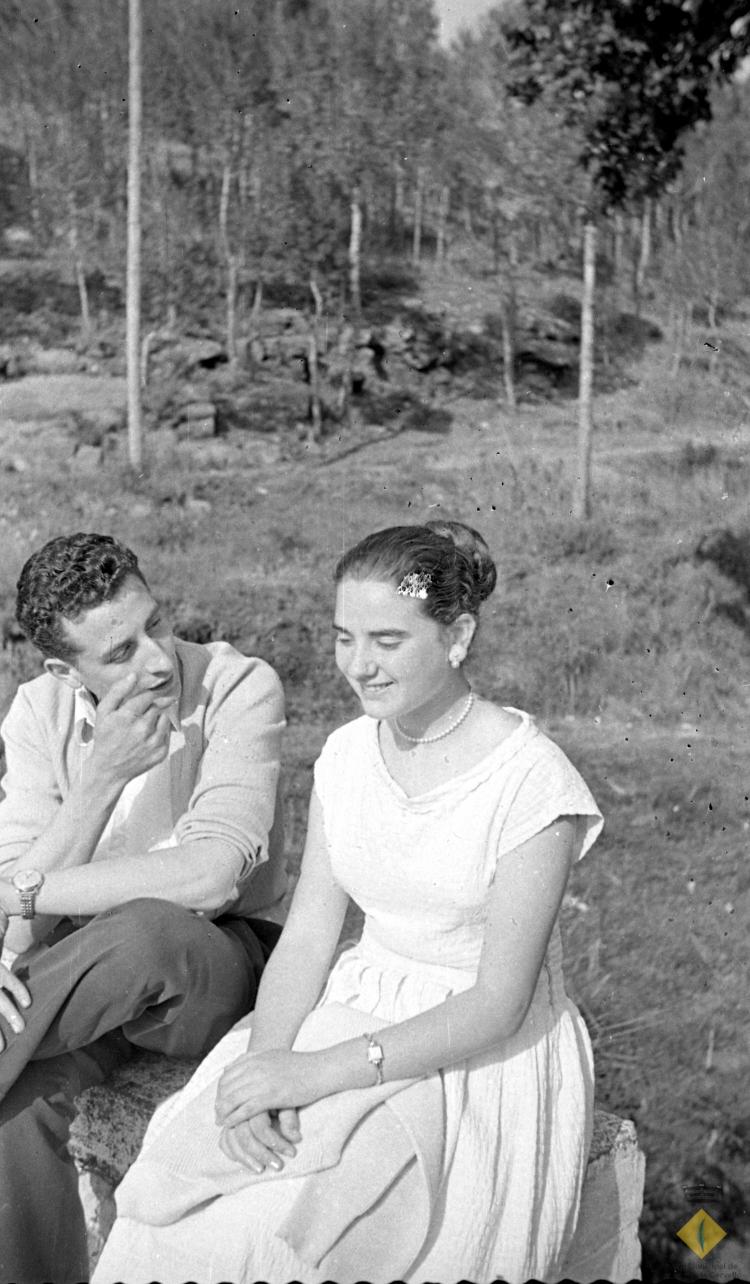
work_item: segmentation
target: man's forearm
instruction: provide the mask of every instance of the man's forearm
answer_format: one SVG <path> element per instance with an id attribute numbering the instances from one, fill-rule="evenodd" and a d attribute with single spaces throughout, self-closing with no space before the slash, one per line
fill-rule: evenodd
<path id="1" fill-rule="evenodd" d="M 207 839 L 129 857 L 114 858 L 72 867 L 52 869 L 45 876 L 45 881 L 36 898 L 37 915 L 59 918 L 65 916 L 92 916 L 139 898 L 163 899 L 184 907 L 209 913 L 234 899 L 237 879 L 243 864 L 242 856 L 225 843 Z M 0 884 L 0 906 L 17 915 L 17 895 L 7 882 Z"/>
<path id="2" fill-rule="evenodd" d="M 87 864 L 91 859 L 122 790 L 122 786 L 82 776 L 61 804 L 53 821 L 15 863 L 15 869 L 35 868 L 45 874 L 49 871 Z"/>
<path id="3" fill-rule="evenodd" d="M 89 780 L 83 776 L 62 803 L 52 823 L 15 863 L 12 873 L 22 869 L 37 869 L 48 879 L 52 871 L 88 865 L 94 853 L 121 791 L 119 787 Z M 33 920 L 22 920 L 12 917 L 6 940 L 7 947 L 17 953 L 24 953 L 47 936 L 61 916 L 61 912 L 48 912 L 37 906 L 38 912 Z M 17 905 L 10 912 L 17 913 Z"/>

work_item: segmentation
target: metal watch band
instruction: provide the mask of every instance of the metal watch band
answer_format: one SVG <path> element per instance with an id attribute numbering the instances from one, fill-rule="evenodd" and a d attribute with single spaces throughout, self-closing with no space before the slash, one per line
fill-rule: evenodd
<path id="1" fill-rule="evenodd" d="M 44 883 L 44 875 L 41 871 L 34 869 L 25 869 L 17 872 L 13 877 L 12 882 L 19 897 L 21 917 L 28 920 L 34 918 L 36 913 L 36 898 Z"/>
<path id="2" fill-rule="evenodd" d="M 35 904 L 38 888 L 31 891 L 19 891 L 19 896 L 21 908 L 21 918 L 27 920 L 35 918 Z"/>

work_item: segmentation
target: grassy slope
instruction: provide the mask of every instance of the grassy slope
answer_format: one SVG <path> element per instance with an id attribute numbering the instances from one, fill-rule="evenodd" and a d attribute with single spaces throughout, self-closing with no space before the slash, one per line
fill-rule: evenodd
<path id="1" fill-rule="evenodd" d="M 8 611 L 17 570 L 31 549 L 60 529 L 108 529 L 136 547 L 152 582 L 183 625 L 200 624 L 272 659 L 285 677 L 290 707 L 288 754 L 292 860 L 299 858 L 311 764 L 327 730 L 356 711 L 332 668 L 329 639 L 330 570 L 338 552 L 370 528 L 442 513 L 476 523 L 498 555 L 506 581 L 484 618 L 475 681 L 484 693 L 526 706 L 542 718 L 591 783 L 608 820 L 605 836 L 574 877 L 574 900 L 565 915 L 571 987 L 587 1013 L 596 1042 L 600 1100 L 635 1119 L 648 1161 L 644 1230 L 652 1279 L 690 1266 L 674 1252 L 674 1231 L 702 1203 L 731 1234 L 710 1260 L 747 1264 L 737 1237 L 747 1222 L 748 1119 L 741 1084 L 747 1053 L 748 975 L 739 950 L 748 922 L 748 660 L 747 637 L 711 607 L 727 587 L 691 556 L 700 535 L 715 525 L 744 526 L 748 484 L 746 411 L 739 361 L 713 375 L 694 367 L 669 382 L 667 344 L 653 346 L 625 388 L 599 399 L 595 453 L 595 517 L 585 530 L 572 524 L 567 507 L 575 455 L 574 405 L 526 403 L 512 421 L 491 402 L 455 397 L 447 402 L 455 420 L 449 437 L 409 432 L 350 452 L 345 439 L 280 462 L 268 441 L 234 432 L 224 443 L 179 448 L 162 444 L 147 478 L 135 483 L 115 459 L 99 474 L 72 475 L 58 434 L 39 421 L 25 431 L 6 423 L 0 442 L 2 460 L 16 459 L 16 471 L 0 471 L 0 522 L 6 539 L 0 594 Z M 424 282 L 425 301 L 469 320 L 491 308 L 491 287 L 462 277 Z M 21 649 L 2 658 L 2 706 L 33 663 Z M 685 465 L 686 442 L 718 442 L 719 458 L 698 468 Z M 718 1189 L 695 1196 L 683 1189 L 700 1181 Z M 735 325 L 731 340 L 744 344 L 743 327 Z"/>

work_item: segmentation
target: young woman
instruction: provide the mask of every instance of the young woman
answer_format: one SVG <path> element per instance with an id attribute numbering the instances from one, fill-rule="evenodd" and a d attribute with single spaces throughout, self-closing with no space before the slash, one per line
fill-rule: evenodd
<path id="1" fill-rule="evenodd" d="M 594 802 L 579 774 L 525 713 L 498 706 L 474 693 L 464 671 L 482 603 L 495 588 L 496 570 L 482 537 L 457 522 L 378 530 L 346 553 L 336 568 L 336 664 L 359 697 L 364 715 L 331 734 L 315 766 L 308 834 L 299 882 L 284 931 L 264 974 L 255 1010 L 221 1042 L 184 1090 L 156 1114 L 141 1155 L 118 1191 L 118 1216 L 93 1284 L 198 1281 L 381 1281 L 557 1279 L 573 1234 L 589 1145 L 593 1102 L 592 1057 L 584 1023 L 564 991 L 557 917 L 571 865 L 590 848 L 602 824 Z M 350 896 L 365 910 L 360 942 L 343 952 L 328 975 Z"/>

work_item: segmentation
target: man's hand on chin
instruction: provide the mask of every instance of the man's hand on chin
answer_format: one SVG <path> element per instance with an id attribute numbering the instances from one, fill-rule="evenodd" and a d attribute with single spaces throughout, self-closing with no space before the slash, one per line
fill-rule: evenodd
<path id="1" fill-rule="evenodd" d="M 174 695 L 161 696 L 148 689 L 138 689 L 135 675 L 131 673 L 113 685 L 98 704 L 91 765 L 96 780 L 108 787 L 115 786 L 117 793 L 130 780 L 155 766 L 165 758 L 168 752 L 170 728 L 168 710 L 174 702 Z"/>

